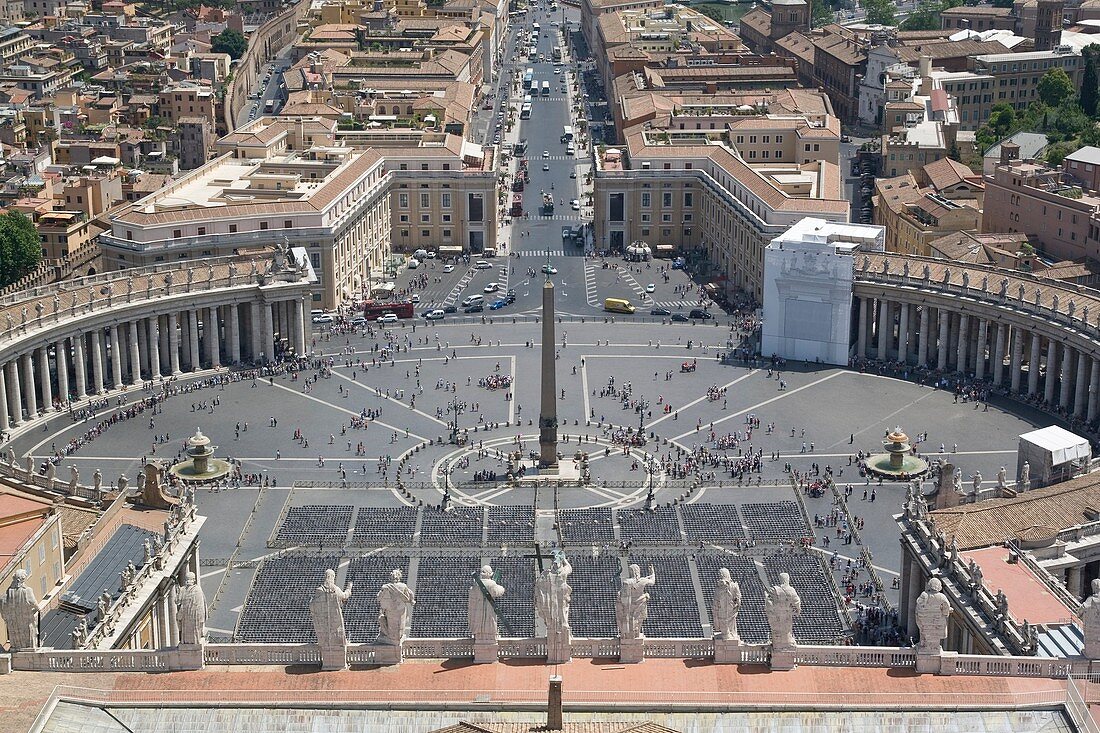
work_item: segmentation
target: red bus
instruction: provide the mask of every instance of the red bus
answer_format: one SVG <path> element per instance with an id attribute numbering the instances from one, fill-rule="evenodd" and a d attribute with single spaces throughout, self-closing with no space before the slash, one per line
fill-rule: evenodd
<path id="1" fill-rule="evenodd" d="M 369 320 L 373 321 L 385 313 L 395 313 L 400 319 L 414 318 L 413 303 L 408 301 L 398 302 L 388 302 L 368 301 L 363 306 L 364 312 L 364 316 Z"/>
<path id="2" fill-rule="evenodd" d="M 522 195 L 517 193 L 513 194 L 511 207 L 510 211 L 510 215 L 515 216 L 521 216 L 523 212 L 522 201 Z"/>

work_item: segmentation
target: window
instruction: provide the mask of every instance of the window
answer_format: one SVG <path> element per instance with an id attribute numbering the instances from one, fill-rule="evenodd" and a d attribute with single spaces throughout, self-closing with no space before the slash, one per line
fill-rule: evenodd
<path id="1" fill-rule="evenodd" d="M 450 229 L 443 229 L 442 232 L 442 236 L 446 239 L 450 239 L 452 236 L 452 230 Z"/>
<path id="2" fill-rule="evenodd" d="M 409 221 L 409 215 L 405 214 L 401 214 L 400 216 L 399 214 L 399 223 L 408 223 Z"/>
<path id="3" fill-rule="evenodd" d="M 420 208 L 428 208 L 430 205 L 430 194 L 424 193 L 420 193 Z"/>
<path id="4" fill-rule="evenodd" d="M 234 224 L 229 224 L 229 232 L 232 233 L 236 233 L 237 231 L 237 224 L 233 223 Z"/>
<path id="5" fill-rule="evenodd" d="M 173 239 L 180 239 L 182 236 L 182 230 L 176 229 L 174 230 L 173 231 Z"/>
<path id="6" fill-rule="evenodd" d="M 684 192 L 684 207 L 689 208 L 693 206 L 693 194 L 690 192 Z"/>
<path id="7" fill-rule="evenodd" d="M 643 223 L 647 223 L 651 221 L 651 215 L 648 213 L 643 213 L 639 216 L 641 216 L 641 220 Z"/>
<path id="8" fill-rule="evenodd" d="M 453 217 L 449 214 L 443 214 L 442 217 L 442 222 L 445 223 L 451 223 Z"/>
<path id="9" fill-rule="evenodd" d="M 41 565 L 45 563 L 46 557 L 46 550 L 45 546 L 40 544 L 39 547 L 39 564 Z"/>
<path id="10" fill-rule="evenodd" d="M 407 171 L 408 167 L 407 163 L 401 163 L 399 166 L 399 170 L 403 171 Z"/>
<path id="11" fill-rule="evenodd" d="M 443 208 L 451 208 L 451 193 L 441 193 L 441 203 Z"/>
<path id="12" fill-rule="evenodd" d="M 427 163 L 422 163 L 421 166 L 421 171 L 425 171 L 429 170 L 429 167 Z"/>
<path id="13" fill-rule="evenodd" d="M 206 227 L 198 227 L 197 229 L 197 233 L 200 237 L 201 236 L 206 234 Z"/>
<path id="14" fill-rule="evenodd" d="M 293 228 L 293 224 L 292 220 L 284 220 L 284 229 L 289 229 Z"/>
<path id="15" fill-rule="evenodd" d="M 649 236 L 650 234 L 650 230 L 647 226 L 646 228 L 642 228 L 641 232 L 642 236 Z"/>
<path id="16" fill-rule="evenodd" d="M 424 238 L 429 238 L 430 236 L 430 230 L 426 229 L 422 229 L 421 232 L 421 237 Z"/>
<path id="17" fill-rule="evenodd" d="M 641 197 L 641 206 L 644 208 L 649 208 L 651 205 L 651 198 L 649 192 L 642 192 Z"/>
<path id="18" fill-rule="evenodd" d="M 408 193 L 399 193 L 398 202 L 399 208 L 408 208 L 409 202 Z"/>
<path id="19" fill-rule="evenodd" d="M 421 214 L 421 223 L 424 224 L 430 223 L 430 214 Z"/>
<path id="20" fill-rule="evenodd" d="M 662 195 L 662 208 L 672 207 L 672 196 L 671 192 L 664 192 Z"/>
<path id="21" fill-rule="evenodd" d="M 264 221 L 266 222 L 260 222 L 260 229 L 263 230 L 267 230 L 268 228 L 268 222 Z"/>
<path id="22" fill-rule="evenodd" d="M 662 217 L 662 222 L 665 223 L 670 223 L 672 219 L 672 215 L 670 214 L 663 214 Z"/>

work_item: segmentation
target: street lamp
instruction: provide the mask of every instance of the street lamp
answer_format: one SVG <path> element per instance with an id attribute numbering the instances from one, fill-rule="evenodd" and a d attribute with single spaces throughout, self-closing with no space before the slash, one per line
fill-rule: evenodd
<path id="1" fill-rule="evenodd" d="M 450 424 L 451 430 L 451 443 L 457 443 L 458 423 L 459 415 L 465 412 L 466 408 L 458 399 L 456 395 L 448 405 L 447 410 L 452 416 Z"/>

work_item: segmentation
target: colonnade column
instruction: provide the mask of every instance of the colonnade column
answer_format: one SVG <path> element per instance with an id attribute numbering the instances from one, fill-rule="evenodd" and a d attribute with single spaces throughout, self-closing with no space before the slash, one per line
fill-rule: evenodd
<path id="1" fill-rule="evenodd" d="M 177 376 L 181 374 L 179 359 L 179 347 L 178 316 L 175 311 L 167 315 L 167 320 L 170 372 L 173 376 Z"/>
<path id="2" fill-rule="evenodd" d="M 34 377 L 34 366 L 32 357 L 30 353 L 21 355 L 20 359 L 23 369 L 23 384 L 24 398 L 28 416 L 28 420 L 34 420 L 38 415 L 34 386 L 35 382 Z"/>
<path id="3" fill-rule="evenodd" d="M 261 343 L 265 358 L 268 362 L 273 362 L 275 357 L 274 344 L 273 303 L 264 303 L 261 307 L 262 318 L 261 335 Z"/>
<path id="4" fill-rule="evenodd" d="M 967 350 L 968 342 L 967 338 L 968 322 L 968 318 L 967 314 L 959 314 L 959 327 L 957 337 L 957 357 L 956 370 L 964 375 L 967 371 Z"/>
<path id="5" fill-rule="evenodd" d="M 102 330 L 97 328 L 90 333 L 91 338 L 93 389 L 93 393 L 97 395 L 103 393 L 104 389 L 104 374 L 103 355 Z"/>
<path id="6" fill-rule="evenodd" d="M 228 318 L 226 330 L 226 339 L 228 347 L 228 358 L 231 364 L 238 364 L 241 360 L 240 340 L 239 317 L 238 305 L 234 303 L 228 306 Z"/>
<path id="7" fill-rule="evenodd" d="M 17 426 L 23 424 L 22 397 L 20 384 L 19 363 L 17 358 L 7 364 L 9 373 L 8 377 L 8 397 L 12 410 L 13 423 Z"/>
<path id="8" fill-rule="evenodd" d="M 120 344 L 119 331 L 117 324 L 113 324 L 110 328 L 111 346 L 111 351 L 110 358 L 112 385 L 114 389 L 120 389 L 122 385 L 122 355 L 123 351 Z"/>
<path id="9" fill-rule="evenodd" d="M 220 368 L 220 320 L 217 306 L 212 306 L 207 309 L 207 318 L 205 322 L 204 331 L 207 342 L 208 359 L 211 368 Z"/>
<path id="10" fill-rule="evenodd" d="M 1086 409 L 1086 397 L 1088 386 L 1089 373 L 1088 372 L 1090 359 L 1084 352 L 1078 352 L 1074 401 L 1073 414 L 1078 417 L 1085 415 Z"/>
<path id="11" fill-rule="evenodd" d="M 78 401 L 83 400 L 87 395 L 86 372 L 85 345 L 85 338 L 83 334 L 73 337 L 74 355 L 74 369 L 76 385 L 76 394 L 75 399 Z"/>
<path id="12" fill-rule="evenodd" d="M 929 317 L 929 306 L 925 305 L 920 308 L 920 314 L 917 359 L 917 365 L 921 368 L 927 368 Z"/>
<path id="13" fill-rule="evenodd" d="M 979 319 L 979 323 L 976 353 L 975 373 L 976 379 L 980 380 L 984 378 L 986 362 L 986 355 L 988 344 L 988 321 L 985 319 Z"/>
<path id="14" fill-rule="evenodd" d="M 296 355 L 301 356 L 305 354 L 306 346 L 306 329 L 305 325 L 306 321 L 305 304 L 303 298 L 298 298 L 293 301 L 295 350 Z"/>
<path id="15" fill-rule="evenodd" d="M 52 382 L 49 362 L 48 347 L 45 346 L 38 349 L 40 380 L 42 403 L 42 412 L 49 412 L 53 406 Z"/>
<path id="16" fill-rule="evenodd" d="M 856 345 L 856 357 L 861 359 L 866 357 L 866 339 L 867 323 L 868 301 L 868 297 L 859 297 L 859 306 L 858 327 Z"/>
<path id="17" fill-rule="evenodd" d="M 158 328 L 158 317 L 154 316 L 146 319 L 146 354 L 149 366 L 149 377 L 152 380 L 161 375 L 162 364 L 160 354 Z"/>
<path id="18" fill-rule="evenodd" d="M 5 372 L 6 370 L 4 365 L 0 365 L 0 432 L 5 432 L 9 429 L 10 417 L 8 406 L 8 397 Z"/>
<path id="19" fill-rule="evenodd" d="M 1012 336 L 1012 351 L 1010 365 L 1010 386 L 1013 393 L 1019 393 L 1022 373 L 1022 360 L 1024 332 L 1019 327 L 1013 327 Z"/>
<path id="20" fill-rule="evenodd" d="M 992 378 L 993 383 L 998 385 L 1002 383 L 1005 351 L 1008 325 L 1004 323 L 1000 323 L 997 328 L 997 333 L 994 351 Z"/>
<path id="21" fill-rule="evenodd" d="M 909 332 L 909 319 L 910 303 L 904 302 L 900 304 L 899 322 L 898 343 L 897 347 L 898 351 L 898 355 L 897 362 L 903 364 L 907 363 Z"/>
<path id="22" fill-rule="evenodd" d="M 199 344 L 199 323 L 200 319 L 198 310 L 189 310 L 187 313 L 187 319 L 189 335 L 190 367 L 191 371 L 198 371 L 202 368 Z"/>
<path id="23" fill-rule="evenodd" d="M 129 321 L 129 330 L 128 334 L 131 371 L 131 379 L 130 384 L 138 387 L 141 383 L 141 363 L 138 322 L 135 320 Z"/>
<path id="24" fill-rule="evenodd" d="M 62 407 L 69 399 L 68 348 L 68 343 L 67 339 L 63 338 L 55 343 L 55 357 L 58 381 L 58 394 Z"/>
<path id="25" fill-rule="evenodd" d="M 1092 359 L 1092 366 L 1086 419 L 1091 422 L 1096 419 L 1098 410 L 1098 404 L 1100 396 L 1100 364 L 1096 359 Z"/>
<path id="26" fill-rule="evenodd" d="M 893 326 L 891 318 L 891 301 L 881 300 L 879 302 L 878 337 L 878 342 L 877 357 L 879 361 L 884 361 L 888 358 L 890 335 Z"/>
<path id="27" fill-rule="evenodd" d="M 1062 346 L 1059 374 L 1060 372 L 1061 378 L 1059 396 L 1059 405 L 1068 410 L 1070 407 L 1069 403 L 1074 374 L 1074 357 L 1075 349 L 1066 345 Z"/>
<path id="28" fill-rule="evenodd" d="M 1058 344 L 1053 341 L 1048 341 L 1047 358 L 1044 389 L 1044 399 L 1046 403 L 1053 404 L 1055 384 L 1057 380 L 1058 370 Z"/>
<path id="29" fill-rule="evenodd" d="M 254 362 L 262 362 L 263 342 L 260 332 L 262 330 L 261 315 L 261 304 L 254 300 L 250 303 L 249 324 L 249 338 L 251 358 Z"/>
<path id="30" fill-rule="evenodd" d="M 939 328 L 937 368 L 942 371 L 946 369 L 948 357 L 948 347 L 949 321 L 950 313 L 946 310 L 940 308 L 939 315 Z"/>

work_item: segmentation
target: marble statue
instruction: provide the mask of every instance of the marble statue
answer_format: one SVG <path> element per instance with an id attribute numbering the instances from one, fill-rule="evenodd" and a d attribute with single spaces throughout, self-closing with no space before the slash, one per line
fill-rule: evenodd
<path id="1" fill-rule="evenodd" d="M 982 476 L 980 471 L 976 471 L 973 476 L 972 481 L 972 485 L 974 493 L 976 494 L 980 491 L 982 480 Z"/>
<path id="2" fill-rule="evenodd" d="M 1052 303 L 1051 310 L 1057 313 L 1059 305 L 1059 297 L 1056 293 L 1052 298 Z"/>
<path id="3" fill-rule="evenodd" d="M 165 274 L 164 278 L 164 282 L 166 290 L 170 288 L 173 282 L 173 277 L 170 271 Z"/>
<path id="4" fill-rule="evenodd" d="M 1000 283 L 1000 288 L 999 293 L 1001 297 L 1006 297 L 1009 284 L 1008 278 L 1003 278 Z"/>
<path id="5" fill-rule="evenodd" d="M 904 278 L 908 278 L 909 276 L 910 268 L 908 260 L 903 262 L 902 274 Z"/>
<path id="6" fill-rule="evenodd" d="M 1020 283 L 1018 287 L 1018 300 L 1024 301 L 1025 297 L 1025 287 L 1023 283 Z"/>
<path id="7" fill-rule="evenodd" d="M 134 287 L 133 277 L 127 277 L 126 284 L 127 296 L 133 295 L 132 294 Z"/>
<path id="8" fill-rule="evenodd" d="M 994 598 L 995 603 L 998 613 L 1006 620 L 1010 619 L 1008 598 L 1002 589 L 998 589 L 998 591 Z"/>
<path id="9" fill-rule="evenodd" d="M 947 637 L 947 623 L 950 612 L 950 603 L 946 595 L 942 591 L 942 582 L 934 576 L 928 582 L 925 589 L 918 598 L 916 602 L 916 622 L 920 637 L 917 646 L 918 653 L 931 654 L 938 654 L 941 650 L 941 641 Z"/>
<path id="10" fill-rule="evenodd" d="M 1074 316 L 1076 308 L 1075 300 L 1070 300 L 1067 307 L 1067 314 L 1071 320 Z"/>
<path id="11" fill-rule="evenodd" d="M 862 270 L 867 271 L 870 266 L 870 261 L 869 257 L 865 255 L 862 262 Z"/>
<path id="12" fill-rule="evenodd" d="M 950 268 L 945 268 L 944 272 L 943 281 L 944 284 L 949 284 L 951 281 L 951 272 Z"/>
<path id="13" fill-rule="evenodd" d="M 889 274 L 890 270 L 890 263 L 888 259 L 884 259 L 882 263 L 882 274 L 884 275 Z"/>
<path id="14" fill-rule="evenodd" d="M 70 465 L 70 474 L 69 491 L 71 494 L 75 494 L 79 480 L 79 471 L 75 465 Z"/>
<path id="15" fill-rule="evenodd" d="M 741 592 L 738 582 L 732 581 L 729 568 L 719 568 L 719 574 L 714 593 L 714 602 L 712 612 L 712 623 L 715 639 L 738 640 L 737 619 L 741 604 Z"/>
<path id="16" fill-rule="evenodd" d="M 981 292 L 987 292 L 988 288 L 988 276 L 983 276 L 981 283 Z"/>
<path id="17" fill-rule="evenodd" d="M 28 575 L 25 569 L 21 568 L 15 571 L 11 584 L 5 594 L 0 600 L 0 614 L 7 628 L 11 651 L 32 650 L 38 646 L 38 631 L 39 615 L 37 601 L 33 591 L 26 583 Z"/>
<path id="18" fill-rule="evenodd" d="M 1087 304 L 1083 306 L 1082 311 L 1081 319 L 1083 323 L 1088 324 L 1089 309 L 1089 305 Z"/>
<path id="19" fill-rule="evenodd" d="M 1042 292 L 1040 287 L 1035 287 L 1035 305 L 1041 305 L 1041 300 Z"/>
<path id="20" fill-rule="evenodd" d="M 24 470 L 28 477 L 34 475 L 34 459 L 32 455 L 28 455 L 24 457 Z"/>
<path id="21" fill-rule="evenodd" d="M 790 650 L 797 644 L 792 630 L 795 619 L 802 613 L 801 600 L 796 590 L 791 586 L 789 573 L 780 573 L 780 580 L 779 584 L 766 589 L 765 610 L 771 634 L 772 652 Z"/>
<path id="22" fill-rule="evenodd" d="M 44 305 L 39 300 L 35 305 L 36 314 L 37 320 L 41 321 L 43 313 L 45 309 Z"/>
<path id="23" fill-rule="evenodd" d="M 923 280 L 930 280 L 931 273 L 930 266 L 926 263 L 923 267 Z"/>
<path id="24" fill-rule="evenodd" d="M 10 331 L 12 330 L 14 325 L 12 317 L 10 313 L 6 313 L 5 316 L 7 330 Z"/>
<path id="25" fill-rule="evenodd" d="M 970 280 L 968 272 L 964 271 L 962 275 L 962 286 L 964 290 L 969 288 L 969 280 Z"/>
<path id="26" fill-rule="evenodd" d="M 1006 467 L 1002 465 L 999 469 L 997 475 L 997 485 L 999 489 L 1003 489 L 1007 487 L 1007 472 Z"/>
<path id="27" fill-rule="evenodd" d="M 323 585 L 316 588 L 309 606 L 312 621 L 318 644 L 324 648 L 346 647 L 346 635 L 342 611 L 342 607 L 350 597 L 353 585 L 350 581 L 344 591 L 335 584 L 335 569 L 325 569 Z"/>
<path id="28" fill-rule="evenodd" d="M 186 274 L 188 287 L 192 284 L 194 280 L 194 268 L 188 268 Z"/>
<path id="29" fill-rule="evenodd" d="M 979 565 L 971 558 L 968 565 L 968 572 L 972 581 L 974 591 L 980 590 L 984 585 L 983 574 Z"/>
<path id="30" fill-rule="evenodd" d="M 476 643 L 494 643 L 499 637 L 497 610 L 493 602 L 505 595 L 505 588 L 494 579 L 494 572 L 490 565 L 483 565 L 468 591 L 468 621 L 469 633 Z"/>
<path id="31" fill-rule="evenodd" d="M 535 586 L 535 603 L 536 611 L 547 628 L 549 634 L 568 632 L 570 627 L 569 614 L 572 587 L 568 584 L 568 578 L 572 571 L 571 565 L 564 556 L 559 554 L 554 559 L 553 563 L 539 574 Z"/>
<path id="32" fill-rule="evenodd" d="M 9 446 L 6 452 L 6 457 L 9 468 L 14 468 L 16 463 L 16 455 L 13 449 Z"/>
<path id="33" fill-rule="evenodd" d="M 60 298 L 56 293 L 53 297 L 53 301 L 54 313 L 57 314 L 60 308 Z"/>
<path id="34" fill-rule="evenodd" d="M 1090 659 L 1100 659 L 1100 578 L 1092 580 L 1091 586 L 1091 594 L 1082 605 L 1079 612 L 1081 620 L 1084 639 L 1084 647 L 1083 652 L 1084 656 Z"/>
<path id="35" fill-rule="evenodd" d="M 195 573 L 188 571 L 184 577 L 184 581 L 177 592 L 176 617 L 179 630 L 179 643 L 181 647 L 193 647 L 202 644 L 205 639 L 206 601 L 201 587 L 197 582 Z"/>
<path id="36" fill-rule="evenodd" d="M 654 568 L 650 566 L 648 576 L 642 576 L 638 564 L 630 564 L 627 576 L 622 577 L 615 604 L 619 639 L 637 639 L 644 638 L 642 627 L 648 616 L 648 607 L 649 595 L 646 588 L 655 584 Z"/>
<path id="37" fill-rule="evenodd" d="M 95 493 L 97 497 L 102 493 L 102 476 L 101 471 L 97 468 L 93 474 L 93 486 Z"/>
<path id="38" fill-rule="evenodd" d="M 403 575 L 400 570 L 396 569 L 390 573 L 390 581 L 382 586 L 376 596 L 379 606 L 378 626 L 379 630 L 377 643 L 400 647 L 403 640 L 411 608 L 415 603 L 415 596 L 411 589 L 402 581 Z"/>
<path id="39" fill-rule="evenodd" d="M 150 541 L 147 538 L 143 543 L 143 565 L 147 565 L 151 562 L 152 558 L 152 546 Z"/>
<path id="40" fill-rule="evenodd" d="M 97 598 L 98 619 L 101 621 L 105 619 L 109 610 L 110 602 L 102 595 Z"/>
<path id="41" fill-rule="evenodd" d="M 230 262 L 228 266 L 229 276 L 230 280 L 231 279 L 237 276 L 237 267 L 235 262 Z"/>
<path id="42" fill-rule="evenodd" d="M 48 461 L 46 469 L 46 477 L 48 481 L 51 489 L 56 478 L 56 469 L 55 465 L 52 461 Z"/>
<path id="43" fill-rule="evenodd" d="M 1019 479 L 1019 488 L 1022 490 L 1026 490 L 1030 488 L 1030 466 L 1028 461 L 1025 461 L 1022 466 Z"/>
<path id="44" fill-rule="evenodd" d="M 957 493 L 962 493 L 962 473 L 961 468 L 955 468 L 955 469 L 952 475 L 952 488 Z"/>
<path id="45" fill-rule="evenodd" d="M 21 307 L 21 318 L 22 326 L 25 328 L 28 316 L 28 311 L 25 305 Z"/>
<path id="46" fill-rule="evenodd" d="M 128 487 L 128 479 L 125 474 L 120 474 L 117 483 L 118 489 L 120 494 L 123 495 L 125 494 Z"/>

